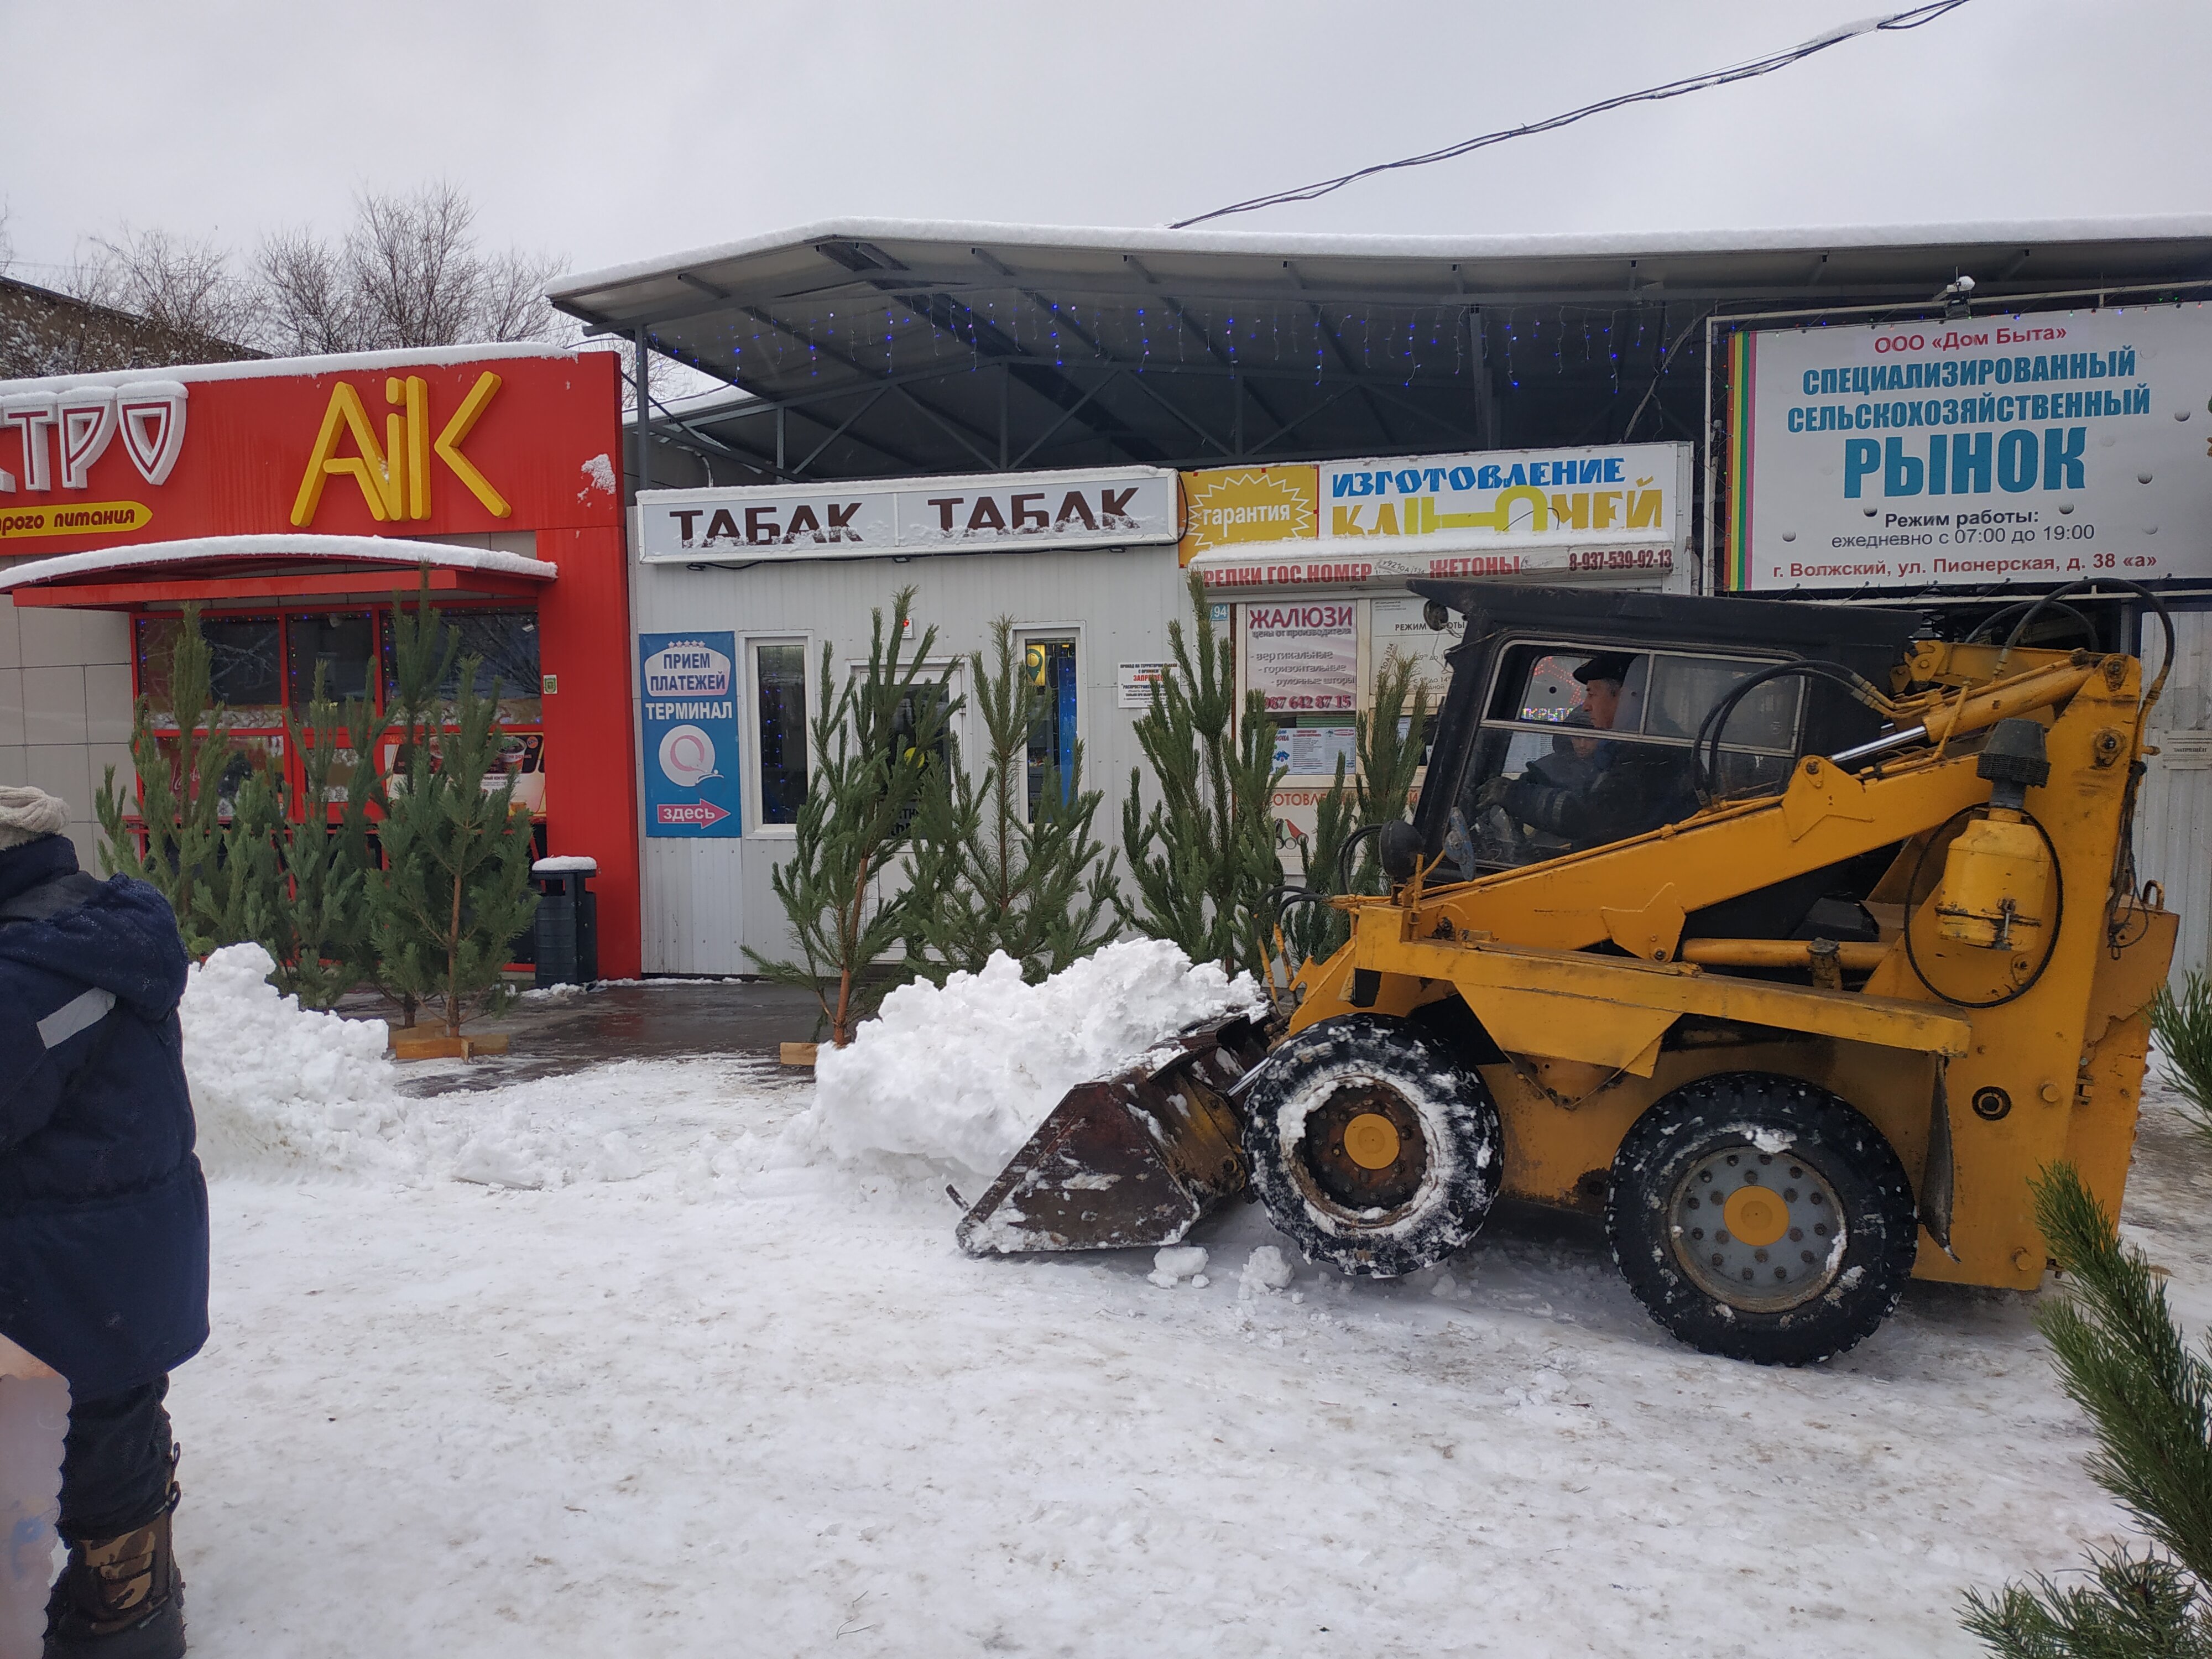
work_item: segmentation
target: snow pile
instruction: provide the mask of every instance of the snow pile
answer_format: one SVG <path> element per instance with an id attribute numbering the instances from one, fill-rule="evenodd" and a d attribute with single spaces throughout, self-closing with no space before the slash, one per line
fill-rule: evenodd
<path id="1" fill-rule="evenodd" d="M 422 1150 L 408 1137 L 394 1093 L 386 1028 L 381 1021 L 354 1021 L 304 1008 L 267 982 L 275 963 L 263 947 L 251 943 L 224 947 L 191 969 L 180 1012 L 185 1064 L 198 1123 L 200 1157 L 212 1176 L 282 1170 L 302 1164 L 407 1178 L 421 1174 Z"/>
<path id="2" fill-rule="evenodd" d="M 1239 1279 L 1239 1296 L 1244 1299 L 1287 1290 L 1294 1280 L 1294 1270 L 1279 1246 L 1263 1244 L 1252 1249 Z"/>
<path id="3" fill-rule="evenodd" d="M 1249 974 L 1231 980 L 1216 963 L 1194 964 L 1170 942 L 1139 940 L 1113 944 L 1036 986 L 1025 985 L 1016 961 L 995 952 L 980 973 L 954 973 L 942 989 L 921 981 L 895 990 L 845 1050 L 821 1049 L 817 1063 L 817 1103 L 792 1126 L 798 1149 L 857 1162 L 884 1155 L 920 1158 L 987 1180 L 995 1174 L 1073 1085 L 1127 1068 L 1152 1046 L 1190 1024 L 1231 1013 L 1260 1002 L 1260 991 Z"/>
<path id="4" fill-rule="evenodd" d="M 1156 1250 L 1153 1271 L 1147 1276 L 1152 1284 L 1170 1290 L 1186 1280 L 1202 1290 L 1211 1283 L 1205 1272 L 1209 1261 L 1209 1252 L 1205 1248 L 1194 1246 L 1170 1246 Z"/>

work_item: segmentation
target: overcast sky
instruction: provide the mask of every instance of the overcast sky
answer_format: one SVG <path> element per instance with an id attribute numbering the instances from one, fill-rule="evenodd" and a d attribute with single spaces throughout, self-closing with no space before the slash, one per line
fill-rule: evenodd
<path id="1" fill-rule="evenodd" d="M 241 249 L 278 225 L 342 226 L 354 191 L 448 178 L 473 195 L 492 240 L 553 251 L 574 269 L 635 259 L 842 215 L 1145 226 L 1782 48 L 1867 13 L 1869 0 L 1547 0 L 1547 3 L 1127 0 L 1111 4 L 599 3 L 386 0 L 368 9 L 251 0 L 64 4 L 0 0 L 0 63 L 9 65 L 0 175 L 19 276 L 52 282 L 82 235 L 129 223 L 217 235 Z M 2212 6 L 2203 0 L 1978 0 L 1918 32 L 1862 36 L 1764 81 L 1597 118 L 1577 128 L 1353 187 L 1326 201 L 1226 222 L 1245 229 L 1449 234 L 1809 226 L 2212 212 Z"/>

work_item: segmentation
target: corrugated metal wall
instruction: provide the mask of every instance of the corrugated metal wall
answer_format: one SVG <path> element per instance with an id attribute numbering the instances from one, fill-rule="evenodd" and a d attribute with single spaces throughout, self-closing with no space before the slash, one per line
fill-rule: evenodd
<path id="1" fill-rule="evenodd" d="M 2141 875 L 2163 883 L 2167 905 L 2182 917 L 2172 973 L 2176 983 L 2191 968 L 2212 971 L 2212 609 L 2174 611 L 2177 638 L 2174 665 L 2152 718 L 2148 741 L 2162 751 L 2149 760 L 2137 818 L 2136 852 Z M 2143 623 L 2145 674 L 2155 674 L 2163 650 L 2163 635 L 2154 616 Z"/>
<path id="2" fill-rule="evenodd" d="M 867 655 L 872 608 L 890 609 L 897 587 L 915 585 L 916 629 L 937 628 L 933 660 L 988 647 L 992 619 L 1007 614 L 1024 630 L 1076 639 L 1079 681 L 1078 724 L 1088 785 L 1105 790 L 1093 831 L 1108 848 L 1116 847 L 1131 768 L 1142 759 L 1132 730 L 1137 714 L 1116 707 L 1117 665 L 1166 658 L 1168 619 L 1188 611 L 1175 548 L 1159 548 L 918 558 L 903 564 L 887 560 L 761 564 L 741 571 L 632 564 L 633 621 L 638 633 L 732 629 L 738 636 L 740 683 L 751 672 L 747 640 L 803 639 L 807 647 L 809 714 L 812 712 L 822 642 L 830 642 L 839 669 Z M 787 926 L 769 880 L 788 843 L 788 832 L 758 825 L 757 791 L 747 777 L 744 835 L 732 839 L 646 838 L 644 842 L 645 970 L 655 974 L 724 974 L 755 971 L 741 946 L 778 957 L 789 948 Z M 962 752 L 973 760 L 983 733 L 972 713 L 956 727 Z M 756 765 L 751 705 L 740 702 L 742 764 Z"/>

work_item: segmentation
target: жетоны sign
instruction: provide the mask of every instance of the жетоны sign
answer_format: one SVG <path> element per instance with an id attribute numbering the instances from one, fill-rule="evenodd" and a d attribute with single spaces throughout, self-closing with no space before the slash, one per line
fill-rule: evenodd
<path id="1" fill-rule="evenodd" d="M 2063 582 L 2106 574 L 2136 580 L 2212 574 L 2212 310 L 2197 303 L 1896 324 L 1743 331 L 1732 341 L 1728 587 L 1745 591 Z"/>

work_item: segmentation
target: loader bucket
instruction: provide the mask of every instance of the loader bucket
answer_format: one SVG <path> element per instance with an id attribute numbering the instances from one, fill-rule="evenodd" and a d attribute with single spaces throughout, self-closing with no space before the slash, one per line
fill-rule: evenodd
<path id="1" fill-rule="evenodd" d="M 1215 1204 L 1244 1188 L 1246 1176 L 1238 1113 L 1224 1092 L 1266 1054 L 1265 1039 L 1249 1017 L 1239 1016 L 1183 1032 L 1118 1075 L 1072 1088 L 959 1224 L 956 1234 L 963 1250 L 979 1255 L 1175 1243 Z"/>

